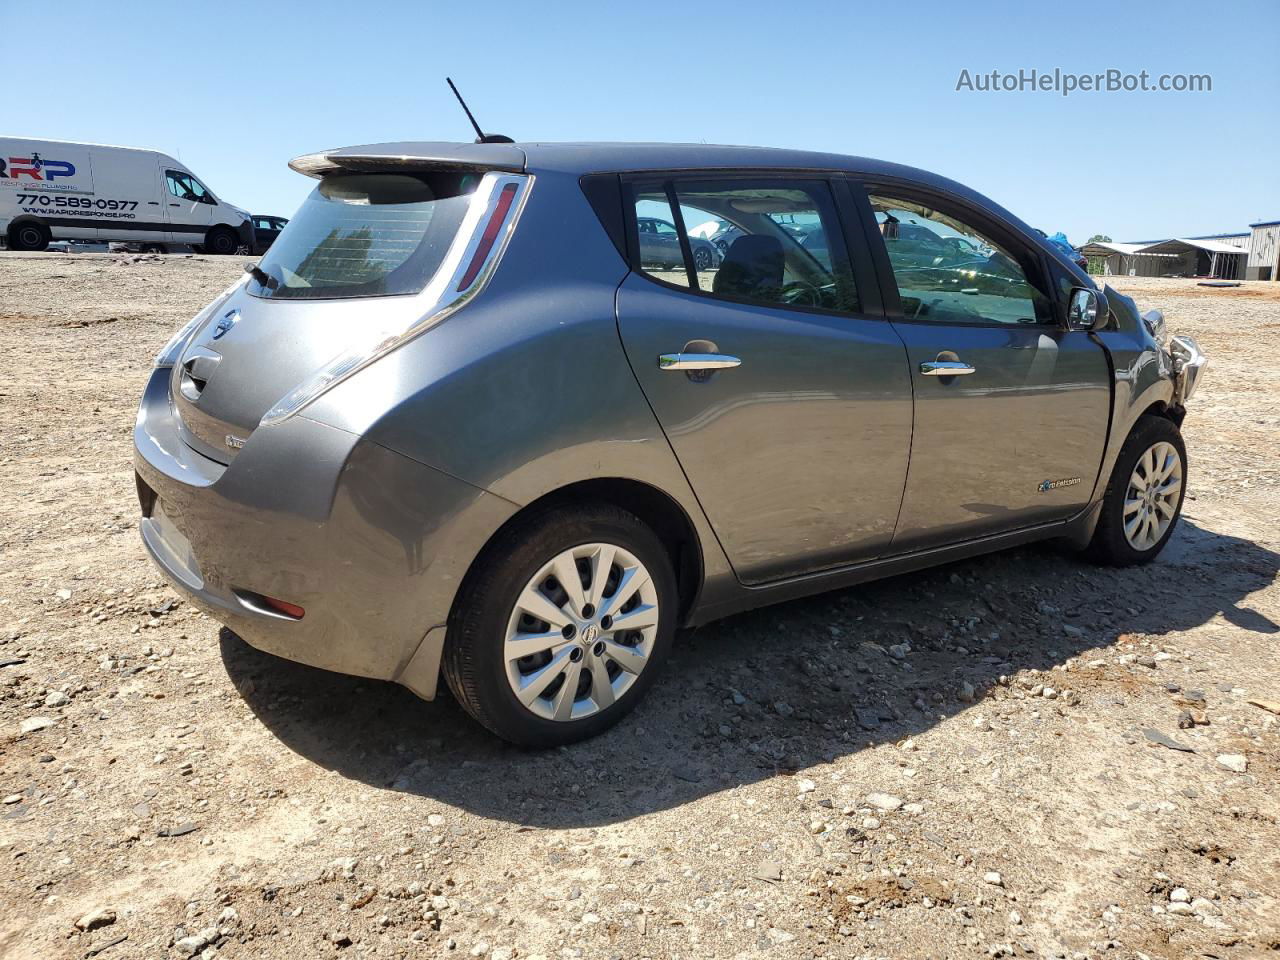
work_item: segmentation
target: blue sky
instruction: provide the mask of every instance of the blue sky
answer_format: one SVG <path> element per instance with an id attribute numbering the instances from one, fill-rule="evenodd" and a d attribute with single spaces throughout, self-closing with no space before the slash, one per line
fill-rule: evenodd
<path id="1" fill-rule="evenodd" d="M 483 125 L 520 139 L 701 141 L 795 147 L 858 154 L 920 166 L 965 182 L 1050 233 L 1062 229 L 1077 243 L 1097 231 L 1125 241 L 1245 229 L 1249 221 L 1280 218 L 1280 2 L 1248 0 L 1209 10 L 1202 2 L 1128 0 L 1104 5 L 997 2 L 831 3 L 759 2 L 680 4 L 351 2 L 170 4 L 63 1 L 46 17 L 0 35 L 0 59 L 11 82 L 0 117 L 0 133 L 153 147 L 179 156 L 222 197 L 260 213 L 291 214 L 312 184 L 285 167 L 291 157 L 321 148 L 387 140 L 462 140 L 473 136 L 442 78 L 454 76 Z M 1107 70 L 1211 74 L 1210 93 L 957 93 L 959 73 L 1056 69 L 1083 74 Z"/>

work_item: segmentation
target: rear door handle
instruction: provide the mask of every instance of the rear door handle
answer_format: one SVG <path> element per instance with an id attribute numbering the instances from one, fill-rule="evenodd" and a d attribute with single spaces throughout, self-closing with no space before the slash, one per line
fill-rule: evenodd
<path id="1" fill-rule="evenodd" d="M 664 370 L 699 371 L 725 369 L 737 367 L 742 363 L 738 357 L 723 354 L 707 353 L 670 353 L 660 355 L 658 359 L 659 367 Z"/>
<path id="2" fill-rule="evenodd" d="M 921 375 L 925 376 L 944 377 L 968 375 L 976 373 L 976 368 L 962 361 L 927 361 L 920 364 Z"/>

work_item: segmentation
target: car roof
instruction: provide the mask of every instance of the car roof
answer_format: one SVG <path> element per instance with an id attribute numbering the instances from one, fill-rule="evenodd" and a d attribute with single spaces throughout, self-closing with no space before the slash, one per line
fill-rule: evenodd
<path id="1" fill-rule="evenodd" d="M 861 157 L 822 152 L 747 146 L 671 143 L 566 142 L 485 143 L 405 142 L 360 145 L 326 150 L 296 158 L 289 165 L 297 171 L 315 177 L 346 169 L 389 169 L 397 166 L 448 168 L 471 167 L 518 172 L 560 172 L 580 175 L 599 172 L 641 172 L 649 170 L 684 170 L 775 169 L 853 172 L 927 182 L 950 183 L 936 175 L 908 166 Z"/>
<path id="2" fill-rule="evenodd" d="M 288 165 L 296 171 L 316 178 L 337 172 L 375 172 L 399 170 L 490 170 L 535 174 L 545 172 L 580 176 L 595 173 L 624 173 L 654 171 L 724 171 L 776 170 L 848 173 L 872 179 L 900 181 L 949 193 L 964 199 L 1031 236 L 1031 227 L 995 202 L 960 183 L 919 168 L 865 157 L 822 152 L 750 146 L 647 142 L 524 142 L 498 143 L 402 141 L 328 149 L 296 158 Z"/>

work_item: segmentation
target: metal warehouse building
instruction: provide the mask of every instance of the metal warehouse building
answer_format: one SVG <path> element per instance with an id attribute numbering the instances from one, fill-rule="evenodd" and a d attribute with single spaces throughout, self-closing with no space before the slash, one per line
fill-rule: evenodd
<path id="1" fill-rule="evenodd" d="M 1251 239 L 1244 279 L 1253 280 L 1280 280 L 1280 219 L 1251 224 Z"/>
<path id="2" fill-rule="evenodd" d="M 1248 233 L 1238 233 L 1147 241 L 1135 243 L 1093 242 L 1082 247 L 1081 251 L 1089 260 L 1089 271 L 1096 274 L 1150 277 L 1209 277 L 1221 279 L 1239 279 L 1244 277 L 1252 236 Z"/>
<path id="3" fill-rule="evenodd" d="M 1250 232 L 1229 233 L 1128 243 L 1092 242 L 1079 249 L 1089 259 L 1089 271 L 1094 274 L 1109 276 L 1166 277 L 1202 277 L 1231 280 L 1280 280 L 1280 219 L 1250 224 Z"/>
<path id="4" fill-rule="evenodd" d="M 1159 273 L 1145 273 L 1140 275 L 1195 277 L 1206 277 L 1218 279 L 1242 279 L 1249 253 L 1250 234 L 1236 234 L 1163 240 L 1144 245 L 1133 255 L 1139 260 L 1160 258 L 1165 264 Z"/>

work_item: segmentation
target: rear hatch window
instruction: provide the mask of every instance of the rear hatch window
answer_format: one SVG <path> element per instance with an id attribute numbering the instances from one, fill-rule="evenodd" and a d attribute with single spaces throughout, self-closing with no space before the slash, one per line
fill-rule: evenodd
<path id="1" fill-rule="evenodd" d="M 460 226 L 480 178 L 473 173 L 385 174 L 337 174 L 324 178 L 273 243 L 249 282 L 248 293 L 261 298 L 301 300 L 410 295 L 421 292 L 440 266 Z"/>

